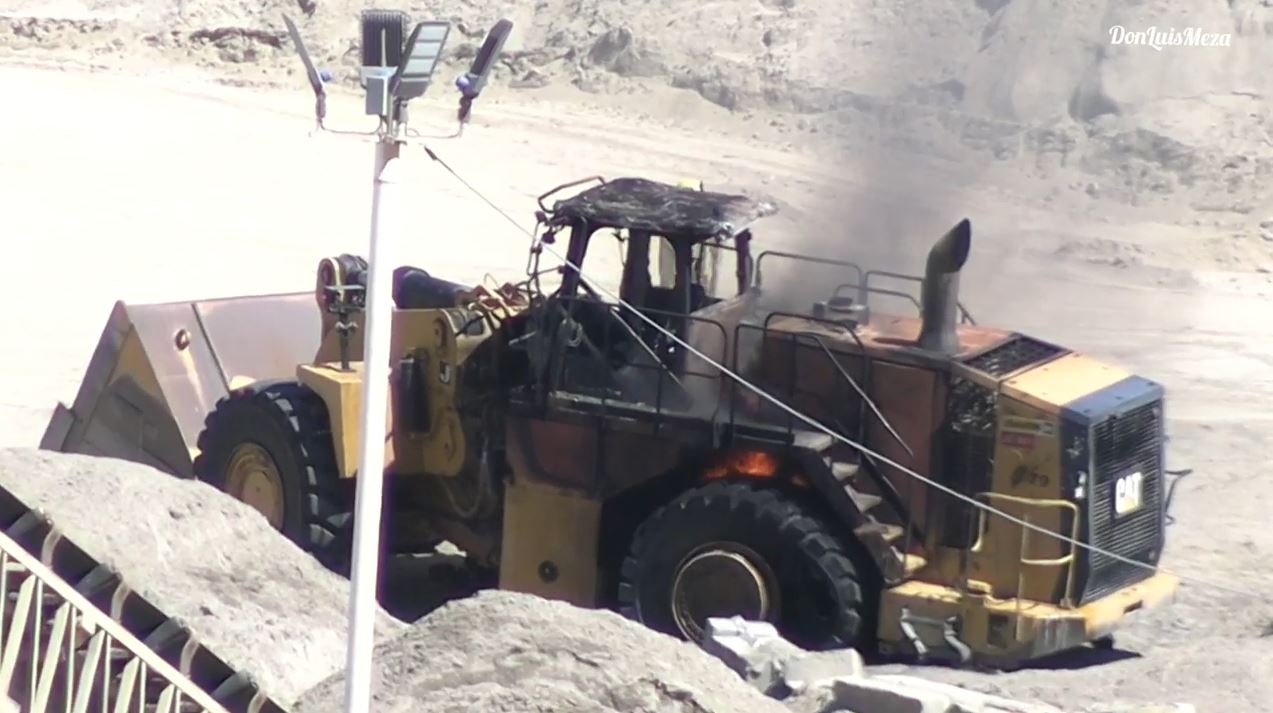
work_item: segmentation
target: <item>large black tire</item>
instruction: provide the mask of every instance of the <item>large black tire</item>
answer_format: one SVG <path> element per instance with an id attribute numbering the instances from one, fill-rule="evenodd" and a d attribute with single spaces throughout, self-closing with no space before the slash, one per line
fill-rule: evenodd
<path id="1" fill-rule="evenodd" d="M 638 529 L 621 570 L 618 596 L 621 613 L 658 631 L 692 640 L 700 637 L 706 616 L 745 616 L 757 613 L 732 610 L 729 602 L 712 599 L 722 589 L 702 590 L 711 604 L 681 618 L 698 626 L 678 624 L 673 602 L 677 593 L 693 589 L 684 576 L 678 589 L 678 575 L 703 552 L 725 552 L 726 567 L 761 575 L 771 603 L 768 618 L 789 641 L 810 650 L 862 645 L 870 642 L 873 598 L 868 596 L 872 573 L 858 566 L 831 529 L 787 495 L 749 483 L 717 482 L 687 492 L 651 516 Z M 736 595 L 730 587 L 723 588 L 726 598 Z M 742 556 L 751 567 L 736 564 Z M 748 596 L 743 598 L 753 603 L 761 600 Z"/>
<path id="2" fill-rule="evenodd" d="M 263 450 L 277 472 L 282 499 L 282 514 L 273 524 L 286 536 L 329 568 L 339 571 L 347 569 L 352 540 L 352 515 L 345 485 L 340 478 L 333 448 L 329 418 L 324 402 L 309 389 L 298 383 L 282 382 L 235 394 L 222 401 L 208 418 L 198 443 L 201 453 L 194 462 L 195 477 L 230 493 L 229 468 L 237 453 L 250 449 L 259 454 Z"/>

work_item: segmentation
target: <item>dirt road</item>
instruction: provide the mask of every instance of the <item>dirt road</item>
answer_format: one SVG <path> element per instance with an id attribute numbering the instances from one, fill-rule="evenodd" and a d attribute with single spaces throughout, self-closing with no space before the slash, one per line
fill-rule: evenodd
<path id="1" fill-rule="evenodd" d="M 962 216 L 974 222 L 974 247 L 963 298 L 981 322 L 1002 324 L 1120 362 L 1168 386 L 1172 466 L 1195 468 L 1177 494 L 1165 565 L 1182 575 L 1260 594 L 1270 588 L 1273 533 L 1266 525 L 1273 489 L 1266 466 L 1273 423 L 1273 287 L 1267 273 L 1210 271 L 1218 234 L 1183 227 L 1181 214 L 1146 214 L 1065 189 L 1072 177 L 1024 178 L 1003 167 L 968 167 L 915 155 L 831 150 L 815 136 L 796 140 L 780 126 L 734 120 L 675 93 L 660 98 L 664 120 L 654 121 L 632 100 L 584 110 L 549 93 L 495 95 L 462 143 L 435 144 L 442 156 L 522 225 L 531 228 L 534 196 L 558 184 L 595 173 L 674 179 L 693 175 L 718 186 L 751 187 L 774 197 L 785 212 L 759 233 L 760 246 L 875 255 L 893 267 L 920 270 L 921 247 Z M 0 112 L 0 180 L 7 295 L 0 346 L 0 445 L 34 445 L 56 400 L 71 398 L 114 300 L 144 302 L 310 289 L 317 259 L 340 251 L 365 252 L 371 147 L 353 138 L 307 137 L 311 99 L 301 90 L 268 94 L 207 83 L 196 76 L 167 71 L 146 78 L 0 66 L 0 87 L 25 110 Z M 1036 669 L 1000 675 L 928 670 L 926 675 L 1072 707 L 1110 699 L 1194 701 L 1202 711 L 1263 711 L 1273 693 L 1273 638 L 1262 638 L 1273 619 L 1269 602 L 1188 582 L 1174 607 L 1142 617 L 1119 642 L 1132 653 L 1097 667 L 1071 657 L 1060 670 Z M 413 150 L 410 173 L 420 199 L 395 258 L 460 282 L 522 275 L 528 239 Z M 332 122 L 365 127 L 356 100 L 338 99 Z M 442 129 L 453 98 L 439 91 L 438 112 L 416 112 Z M 597 250 L 584 269 L 610 272 L 618 256 Z"/>

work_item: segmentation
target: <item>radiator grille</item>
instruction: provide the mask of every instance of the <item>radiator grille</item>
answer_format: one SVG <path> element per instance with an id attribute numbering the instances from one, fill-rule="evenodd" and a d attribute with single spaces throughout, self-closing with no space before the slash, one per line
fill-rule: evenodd
<path id="1" fill-rule="evenodd" d="M 1159 400 L 1098 423 L 1092 430 L 1092 443 L 1094 468 L 1089 499 L 1090 545 L 1149 566 L 1157 563 L 1163 541 L 1162 482 L 1162 408 Z M 1152 574 L 1152 570 L 1130 564 L 1100 553 L 1091 551 L 1082 601 L 1090 601 L 1147 578 Z M 1142 508 L 1120 517 L 1115 512 L 1115 492 L 1117 479 L 1136 472 L 1143 474 Z"/>
<path id="2" fill-rule="evenodd" d="M 967 361 L 967 365 L 993 377 L 1001 377 L 1023 368 L 1043 361 L 1064 352 L 1062 348 L 1022 336 L 1015 336 L 1005 343 Z"/>

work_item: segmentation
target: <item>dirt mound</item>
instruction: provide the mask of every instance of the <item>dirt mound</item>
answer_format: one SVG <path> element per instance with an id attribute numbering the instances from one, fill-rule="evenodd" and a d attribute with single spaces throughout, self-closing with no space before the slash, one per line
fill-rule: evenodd
<path id="1" fill-rule="evenodd" d="M 687 91 L 742 115 L 759 114 L 814 143 L 833 139 L 949 158 L 967 164 L 971 181 L 978 163 L 1012 163 L 1012 170 L 1044 181 L 1085 183 L 1093 176 L 1102 199 L 1163 209 L 1173 202 L 1211 213 L 1231 214 L 1244 228 L 1265 217 L 1273 204 L 1250 188 L 1273 177 L 1273 111 L 1266 105 L 1273 83 L 1265 69 L 1273 59 L 1273 11 L 1259 0 L 1081 0 L 1064 4 L 1042 0 L 964 0 L 954 4 L 912 0 L 759 0 L 696 4 L 611 2 L 607 0 L 540 0 L 532 6 L 507 0 L 412 0 L 395 4 L 417 18 L 442 18 L 454 22 L 442 73 L 446 82 L 472 57 L 486 30 L 501 16 L 513 19 L 516 27 L 493 81 L 520 90 L 565 85 L 598 95 L 637 97 L 643 109 L 665 102 L 672 114 Z M 279 15 L 296 18 L 316 61 L 347 87 L 357 82 L 359 2 L 348 0 L 99 0 L 0 0 L 0 49 L 74 56 L 97 64 L 180 63 L 202 65 L 235 84 L 303 82 Z M 1189 32 L 1228 37 L 1222 46 L 1173 45 L 1169 35 Z M 1126 34 L 1161 33 L 1167 46 L 1115 42 L 1117 28 Z"/>
<path id="2" fill-rule="evenodd" d="M 24 449 L 4 449 L 0 451 L 0 484 L 32 507 L 43 511 L 67 537 L 99 561 L 112 565 L 134 590 L 165 612 L 184 622 L 207 647 L 236 668 L 249 672 L 267 693 L 284 705 L 344 665 L 348 584 L 273 530 L 259 513 L 205 484 L 178 479 L 130 462 Z M 405 625 L 385 614 L 379 623 L 379 636 L 389 637 L 404 631 Z"/>
<path id="3" fill-rule="evenodd" d="M 666 6 L 656 11 L 646 3 L 615 3 L 602 0 L 541 0 L 533 8 L 509 0 L 415 1 L 395 4 L 417 18 L 433 17 L 452 20 L 451 59 L 469 58 L 487 28 L 500 16 L 514 19 L 517 29 L 507 49 L 504 78 L 524 81 L 528 75 L 570 82 L 590 91 L 632 91 L 632 81 L 649 78 L 695 91 L 726 108 L 775 108 L 816 111 L 854 108 L 867 97 L 940 105 L 985 117 L 1031 122 L 1132 112 L 1169 100 L 1269 91 L 1271 83 L 1263 69 L 1273 52 L 1265 33 L 1269 11 L 1252 0 L 1156 0 L 1133 3 L 1117 0 L 1054 3 L 1035 0 L 969 0 L 937 9 L 923 0 L 907 0 L 886 4 L 864 0 L 773 0 Z M 365 5 L 347 0 L 209 0 L 175 3 L 165 0 L 117 0 L 106 2 L 0 0 L 0 17 L 11 17 L 9 39 L 0 24 L 0 44 L 76 48 L 105 55 L 131 55 L 151 49 L 175 50 L 198 62 L 223 64 L 292 62 L 280 18 L 286 12 L 298 20 L 317 59 L 351 80 L 355 75 L 358 13 Z M 1229 47 L 1169 47 L 1157 52 L 1150 47 L 1110 43 L 1114 26 L 1131 31 L 1195 27 L 1204 32 L 1234 34 Z"/>
<path id="4" fill-rule="evenodd" d="M 375 709 L 433 713 L 460 711 L 562 711 L 567 710 L 684 713 L 782 713 L 786 708 L 749 687 L 725 665 L 694 646 L 657 633 L 610 612 L 579 609 L 567 604 L 509 592 L 490 591 L 451 603 L 427 616 L 401 637 L 378 647 L 376 657 Z M 295 713 L 334 713 L 340 710 L 343 673 L 320 684 L 301 698 Z"/>

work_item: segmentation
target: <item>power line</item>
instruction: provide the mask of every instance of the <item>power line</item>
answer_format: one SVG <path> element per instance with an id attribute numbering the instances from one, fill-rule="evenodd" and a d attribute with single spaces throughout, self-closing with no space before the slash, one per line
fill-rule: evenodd
<path id="1" fill-rule="evenodd" d="M 427 154 L 472 193 L 524 234 L 537 241 L 537 245 L 559 259 L 596 291 L 614 300 L 619 305 L 674 342 L 757 395 L 816 430 L 900 471 L 908 476 L 970 505 L 1027 529 L 1037 532 L 1069 545 L 1095 553 L 1135 567 L 1174 576 L 1183 582 L 1190 582 L 1221 591 L 1263 601 L 1264 597 L 1256 593 L 1212 582 L 1198 577 L 1182 575 L 1160 567 L 1140 562 L 1036 525 L 944 485 L 844 436 L 792 407 L 703 353 L 588 276 L 581 268 L 556 251 L 552 246 L 538 240 L 533 231 L 527 229 L 460 175 L 430 148 L 425 146 Z"/>

